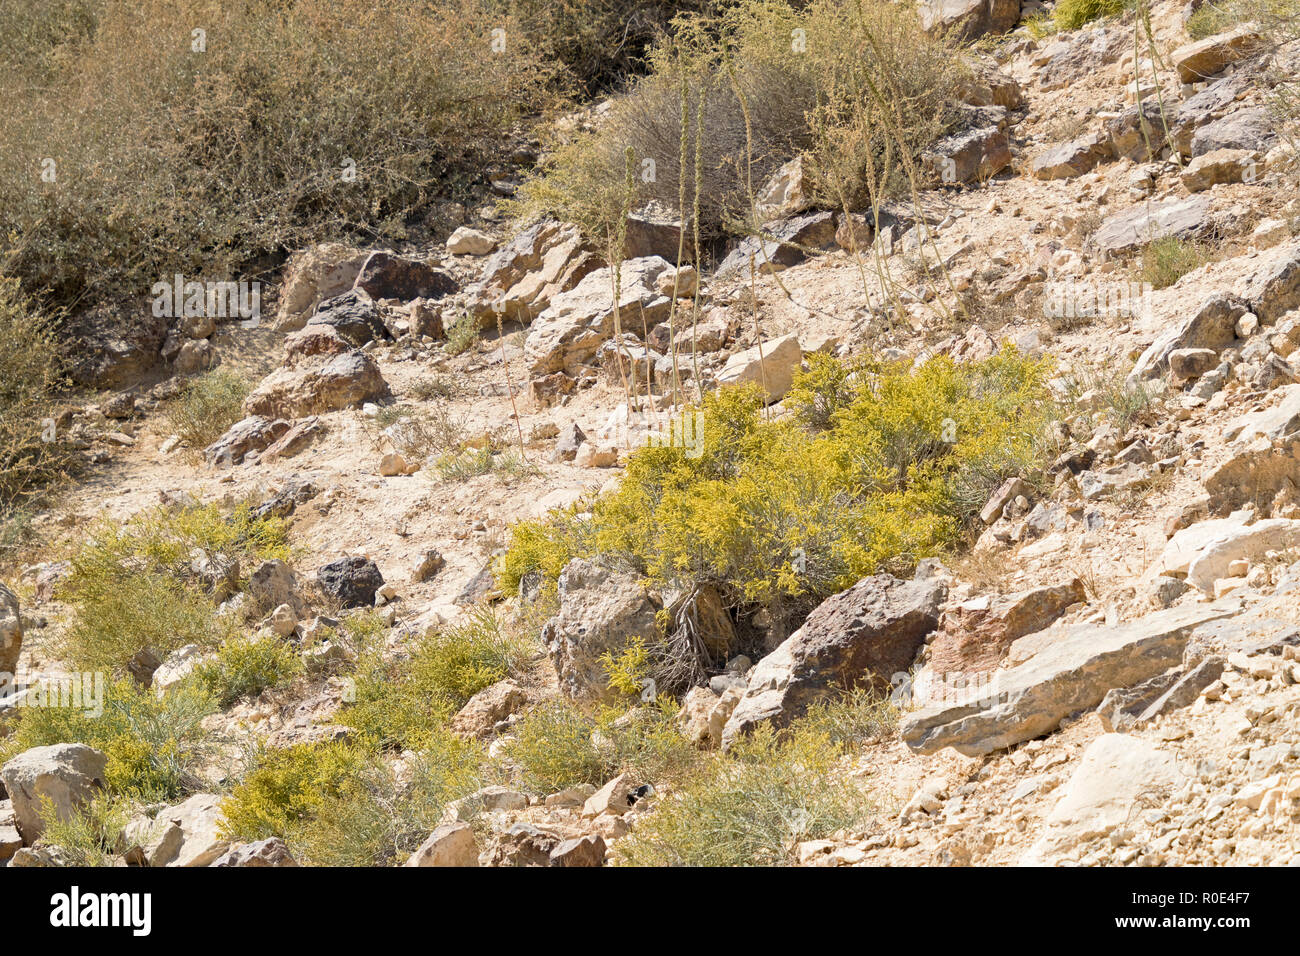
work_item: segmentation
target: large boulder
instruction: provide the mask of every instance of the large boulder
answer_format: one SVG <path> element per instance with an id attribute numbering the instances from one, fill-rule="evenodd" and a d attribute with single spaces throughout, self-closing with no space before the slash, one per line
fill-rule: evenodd
<path id="1" fill-rule="evenodd" d="M 797 335 L 791 334 L 733 355 L 718 374 L 717 381 L 720 386 L 731 386 L 751 383 L 759 385 L 765 392 L 769 403 L 778 401 L 787 393 L 793 382 L 793 377 L 803 362 L 803 352 Z"/>
<path id="2" fill-rule="evenodd" d="M 1036 178 L 1044 180 L 1071 178 L 1085 174 L 1101 163 L 1114 157 L 1114 147 L 1109 133 L 1098 131 L 1053 147 L 1036 157 L 1031 164 L 1031 173 Z"/>
<path id="3" fill-rule="evenodd" d="M 746 236 L 719 265 L 715 273 L 716 278 L 750 278 L 756 273 L 760 275 L 782 271 L 805 260 L 809 249 L 818 250 L 829 248 L 834 243 L 836 231 L 835 217 L 831 212 L 821 211 L 763 223 L 760 236 Z"/>
<path id="4" fill-rule="evenodd" d="M 152 310 L 127 304 L 97 306 L 69 317 L 60 331 L 60 337 L 68 342 L 69 374 L 74 383 L 88 388 L 99 389 L 121 388 L 133 383 L 159 363 L 168 328 L 168 318 L 153 315 Z"/>
<path id="5" fill-rule="evenodd" d="M 7 586 L 0 582 L 0 675 L 15 675 L 23 644 L 24 633 L 18 598 Z"/>
<path id="6" fill-rule="evenodd" d="M 384 578 L 373 561 L 363 557 L 346 557 L 322 566 L 317 573 L 317 582 L 322 592 L 338 601 L 342 608 L 369 607 L 374 605 L 376 593 L 384 583 Z"/>
<path id="7" fill-rule="evenodd" d="M 424 262 L 385 252 L 374 252 L 367 258 L 356 279 L 355 288 L 364 292 L 374 299 L 386 298 L 407 301 L 419 298 L 436 299 L 457 292 L 460 287 L 451 275 Z"/>
<path id="8" fill-rule="evenodd" d="M 1085 78 L 1094 76 L 1104 67 L 1118 60 L 1124 53 L 1132 48 L 1132 30 L 1120 25 L 1075 31 L 1063 34 L 1034 54 L 1032 64 L 1037 70 L 1037 85 L 1044 90 L 1060 89 Z"/>
<path id="9" fill-rule="evenodd" d="M 534 322 L 523 347 L 531 376 L 538 377 L 559 371 L 574 372 L 594 357 L 601 344 L 614 336 L 617 316 L 626 331 L 653 327 L 668 316 L 671 300 L 657 290 L 656 281 L 664 273 L 673 268 L 667 260 L 653 256 L 623 261 L 620 270 L 620 290 L 617 307 L 613 300 L 613 270 L 607 267 L 591 272 L 569 291 L 557 294 Z"/>
<path id="10" fill-rule="evenodd" d="M 222 835 L 223 814 L 221 807 L 224 798 L 217 794 L 198 793 L 175 806 L 163 808 L 152 818 L 142 815 L 132 820 L 125 831 L 126 857 L 137 864 L 155 867 L 206 867 L 221 858 L 230 848 L 230 840 Z"/>
<path id="11" fill-rule="evenodd" d="M 275 327 L 281 331 L 294 331 L 303 328 L 318 303 L 351 289 L 368 255 L 365 251 L 355 249 L 339 243 L 325 243 L 294 253 L 285 269 L 280 287 Z"/>
<path id="12" fill-rule="evenodd" d="M 1230 149 L 1265 153 L 1277 142 L 1275 119 L 1266 107 L 1252 107 L 1235 111 L 1196 129 L 1190 140 L 1190 153 L 1194 158 L 1219 150 Z"/>
<path id="13" fill-rule="evenodd" d="M 1009 658 L 1021 662 L 993 673 L 991 680 L 953 694 L 944 688 L 919 688 L 919 708 L 905 716 L 900 725 L 901 739 L 914 750 L 929 754 L 950 746 L 966 755 L 980 756 L 1052 732 L 1072 713 L 1096 707 L 1111 688 L 1133 686 L 1180 663 L 1189 633 L 1200 624 L 1238 612 L 1241 603 L 1228 598 L 1216 603 L 1176 607 L 1116 626 L 1081 624 L 1056 632 L 1050 630 L 1028 635 L 1013 644 Z"/>
<path id="14" fill-rule="evenodd" d="M 1009 166 L 1012 158 L 1008 135 L 1005 130 L 995 125 L 967 129 L 942 138 L 933 144 L 923 156 L 923 164 L 944 184 L 954 185 L 986 180 Z"/>
<path id="15" fill-rule="evenodd" d="M 1235 326 L 1238 319 L 1250 310 L 1249 301 L 1227 293 L 1216 293 L 1203 301 L 1197 309 L 1181 322 L 1165 330 L 1140 356 L 1128 378 L 1131 383 L 1165 374 L 1169 371 L 1169 357 L 1174 351 L 1192 349 L 1207 349 L 1217 352 L 1232 344 L 1236 338 Z"/>
<path id="16" fill-rule="evenodd" d="M 1198 130 L 1232 111 L 1236 110 L 1239 99 L 1248 93 L 1254 85 L 1254 78 L 1247 74 L 1235 73 L 1207 85 L 1205 89 L 1185 100 L 1177 107 L 1171 131 L 1173 143 L 1184 157 L 1192 157 L 1192 140 Z"/>
<path id="17" fill-rule="evenodd" d="M 1108 256 L 1127 253 L 1158 239 L 1172 237 L 1187 239 L 1198 237 L 1210 231 L 1214 224 L 1210 215 L 1211 209 L 1209 200 L 1204 197 L 1196 196 L 1183 199 L 1173 198 L 1162 202 L 1138 204 L 1104 220 L 1090 238 L 1090 245 L 1103 256 Z"/>
<path id="18" fill-rule="evenodd" d="M 384 401 L 391 398 L 391 391 L 374 359 L 364 352 L 355 351 L 333 357 L 318 365 L 278 369 L 266 377 L 244 400 L 245 415 L 259 415 L 271 418 L 291 419 L 353 407 L 369 401 Z"/>
<path id="19" fill-rule="evenodd" d="M 1275 247 L 1261 254 L 1258 266 L 1235 287 L 1241 296 L 1250 304 L 1252 310 L 1264 324 L 1276 322 L 1287 312 L 1300 307 L 1300 240 L 1295 240 Z"/>
<path id="20" fill-rule="evenodd" d="M 527 692 L 512 680 L 504 679 L 493 684 L 473 695 L 451 720 L 450 728 L 458 734 L 486 739 L 492 737 L 498 725 L 516 713 L 522 711 L 528 700 Z"/>
<path id="21" fill-rule="evenodd" d="M 285 843 L 279 837 L 272 837 L 250 843 L 234 845 L 209 865 L 217 868 L 231 867 L 294 867 L 298 865 Z"/>
<path id="22" fill-rule="evenodd" d="M 572 289 L 604 262 L 588 247 L 577 226 L 546 220 L 535 224 L 517 235 L 486 261 L 479 279 L 467 289 L 469 309 L 483 326 L 494 325 L 498 319 L 529 321 L 545 310 L 556 296 Z"/>
<path id="23" fill-rule="evenodd" d="M 1215 185 L 1241 182 L 1259 167 L 1258 154 L 1242 149 L 1219 149 L 1197 156 L 1183 171 L 1180 176 L 1183 185 L 1190 192 L 1201 192 Z"/>
<path id="24" fill-rule="evenodd" d="M 1086 593 L 1081 580 L 1074 578 L 1065 582 L 1005 595 L 985 596 L 961 602 L 945 609 L 929 646 L 928 668 L 933 672 L 943 674 L 958 674 L 994 670 L 1005 656 L 1013 642 L 1023 636 L 1048 627 L 1072 605 L 1086 601 Z"/>
<path id="25" fill-rule="evenodd" d="M 103 787 L 107 758 L 105 754 L 82 743 L 63 743 L 29 749 L 14 757 L 0 768 L 0 778 L 12 802 L 17 829 L 29 846 L 44 832 L 45 824 L 40 811 L 47 800 L 58 820 L 67 821 Z"/>
<path id="26" fill-rule="evenodd" d="M 253 415 L 236 422 L 227 432 L 203 450 L 203 457 L 207 464 L 229 466 L 241 463 L 248 454 L 264 450 L 285 434 L 291 427 L 289 422 L 257 415 Z"/>
<path id="27" fill-rule="evenodd" d="M 607 652 L 617 656 L 633 638 L 650 638 L 658 631 L 656 616 L 662 605 L 654 595 L 647 593 L 638 577 L 633 573 L 608 569 L 590 561 L 576 558 L 564 567 L 558 581 L 559 613 L 543 627 L 542 637 L 556 669 L 561 690 L 571 698 L 585 700 L 604 700 L 616 695 L 607 685 L 608 676 L 599 658 Z"/>
<path id="28" fill-rule="evenodd" d="M 926 32 L 950 34 L 965 40 L 973 40 L 985 35 L 1005 33 L 1013 28 L 1020 19 L 1021 0 L 924 0 L 917 6 L 922 27 Z"/>
<path id="29" fill-rule="evenodd" d="M 436 827 L 428 838 L 413 852 L 403 866 L 409 867 L 478 867 L 479 849 L 473 827 L 467 823 L 453 823 Z"/>
<path id="30" fill-rule="evenodd" d="M 1195 83 L 1222 72 L 1227 66 L 1239 60 L 1252 55 L 1263 48 L 1265 41 L 1253 25 L 1248 24 L 1231 31 L 1219 34 L 1179 47 L 1172 52 L 1171 58 L 1182 82 Z"/>
<path id="31" fill-rule="evenodd" d="M 813 203 L 811 190 L 804 167 L 803 157 L 799 156 L 787 162 L 771 175 L 755 197 L 755 211 L 760 222 L 795 216 L 809 209 Z"/>
<path id="32" fill-rule="evenodd" d="M 806 712 L 811 704 L 836 691 L 866 685 L 884 691 L 897 674 L 907 672 L 927 636 L 936 626 L 945 590 L 941 583 L 925 580 L 904 581 L 883 573 L 865 579 L 823 602 L 791 636 L 752 669 L 745 692 L 724 727 L 721 744 L 728 747 L 759 724 L 767 722 L 780 729 Z"/>

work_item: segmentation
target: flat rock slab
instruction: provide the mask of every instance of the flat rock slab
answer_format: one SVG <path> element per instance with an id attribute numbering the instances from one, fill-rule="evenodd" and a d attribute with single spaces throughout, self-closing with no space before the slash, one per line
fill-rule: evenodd
<path id="1" fill-rule="evenodd" d="M 1180 663 L 1188 634 L 1200 624 L 1239 612 L 1242 603 L 1229 598 L 1210 604 L 1177 607 L 1117 626 L 1079 625 L 1060 631 L 1043 631 L 1020 640 L 1035 653 L 1018 666 L 995 672 L 989 683 L 975 690 L 930 703 L 905 716 L 900 725 L 901 738 L 915 751 L 931 754 L 949 745 L 967 756 L 979 756 L 1049 733 L 1072 713 L 1095 707 L 1110 689 L 1134 685 Z"/>
<path id="2" fill-rule="evenodd" d="M 1090 242 L 1101 255 L 1123 254 L 1155 240 L 1170 237 L 1189 238 L 1203 234 L 1212 226 L 1210 201 L 1202 196 L 1151 203 L 1142 203 L 1109 218 L 1095 231 Z"/>
<path id="3" fill-rule="evenodd" d="M 1192 778 L 1179 764 L 1176 754 L 1160 749 L 1143 739 L 1123 734 L 1105 734 L 1089 745 L 1072 777 L 1062 788 L 1060 799 L 1046 820 L 1044 832 L 1020 861 L 1020 865 L 1049 865 L 1060 861 L 1081 844 L 1105 837 L 1128 821 L 1137 807 L 1159 806 L 1179 786 Z"/>

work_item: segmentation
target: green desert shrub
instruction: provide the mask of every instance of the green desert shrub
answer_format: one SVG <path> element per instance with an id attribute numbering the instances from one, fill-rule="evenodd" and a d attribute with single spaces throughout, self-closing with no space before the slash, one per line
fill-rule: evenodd
<path id="1" fill-rule="evenodd" d="M 340 717 L 345 723 L 382 746 L 418 748 L 426 737 L 438 734 L 448 719 L 477 692 L 520 671 L 537 651 L 530 641 L 505 624 L 490 607 L 475 610 L 463 623 L 429 631 L 409 648 L 409 655 L 397 658 L 384 655 L 382 644 L 373 641 L 360 652 L 356 678 L 356 701 Z"/>
<path id="2" fill-rule="evenodd" d="M 632 453 L 620 488 L 589 503 L 585 514 L 572 509 L 516 525 L 497 572 L 504 589 L 513 590 L 523 575 L 537 570 L 550 580 L 574 557 L 618 556 L 658 585 L 712 582 L 734 603 L 774 606 L 792 600 L 819 600 L 878 570 L 908 574 L 918 560 L 961 544 L 993 487 L 1014 474 L 1035 480 L 1047 452 L 1047 426 L 1053 413 L 1045 385 L 1046 365 L 1006 350 L 983 362 L 961 364 L 935 357 L 913 371 L 904 364 L 862 362 L 843 378 L 831 360 L 814 359 L 810 372 L 798 376 L 783 419 L 767 419 L 757 387 L 726 389 L 706 397 L 697 417 L 700 442 L 694 457 L 681 447 L 647 446 Z"/>
<path id="3" fill-rule="evenodd" d="M 867 820 L 873 808 L 869 797 L 849 778 L 840 763 L 843 751 L 825 732 L 798 726 L 781 738 L 765 724 L 725 755 L 714 757 L 675 792 L 663 798 L 652 814 L 640 822 L 631 835 L 616 844 L 615 859 L 624 866 L 733 866 L 790 864 L 798 842 L 828 837 L 837 830 L 854 828 Z"/>
<path id="4" fill-rule="evenodd" d="M 425 739 L 419 753 L 404 755 L 401 772 L 379 760 L 371 760 L 350 783 L 287 829 L 287 840 L 300 861 L 312 865 L 339 866 L 370 866 L 401 865 L 439 823 L 447 804 L 474 791 L 484 784 L 479 770 L 483 759 L 480 745 L 445 731 Z"/>
<path id="5" fill-rule="evenodd" d="M 0 130 L 0 235 L 19 236 L 13 268 L 27 287 L 64 306 L 147 294 L 153 284 L 176 273 L 215 281 L 258 270 L 254 260 L 323 239 L 351 236 L 360 241 L 401 241 L 408 223 L 439 198 L 469 199 L 515 123 L 554 101 L 556 68 L 498 0 L 297 0 L 286 2 L 152 0 L 130 3 L 41 1 L 36 8 L 60 11 L 60 20 L 31 15 L 0 16 L 0 88 L 7 116 Z M 29 0 L 5 0 L 5 8 L 31 7 Z M 494 53 L 496 36 L 506 37 L 506 49 Z"/>
<path id="6" fill-rule="evenodd" d="M 167 408 L 167 419 L 172 430 L 193 449 L 203 449 L 222 435 L 233 424 L 243 418 L 243 401 L 251 389 L 248 381 L 236 373 L 221 369 L 216 369 L 195 377 L 184 384 L 181 393 Z"/>
<path id="7" fill-rule="evenodd" d="M 223 644 L 212 659 L 203 662 L 193 671 L 193 679 L 211 695 L 223 709 L 243 698 L 256 696 L 265 690 L 283 685 L 299 674 L 303 668 L 301 659 L 291 646 L 274 637 L 248 638 L 239 635 Z"/>
<path id="8" fill-rule="evenodd" d="M 108 758 L 105 781 L 112 792 L 148 801 L 177 799 L 194 789 L 194 772 L 211 752 L 211 738 L 202 726 L 202 720 L 216 711 L 215 701 L 199 687 L 183 684 L 160 696 L 127 678 L 104 683 L 102 711 L 72 706 L 22 706 L 15 733 L 9 742 L 13 752 L 60 743 L 84 743 L 104 752 Z"/>
<path id="9" fill-rule="evenodd" d="M 597 130 L 560 144 L 536 178 L 524 184 L 518 210 L 523 214 L 550 213 L 579 224 L 597 243 L 617 242 L 625 213 L 651 200 L 671 209 L 683 208 L 688 231 L 698 225 L 703 238 L 753 230 L 752 201 L 776 167 L 804 153 L 808 187 L 821 202 L 858 205 L 904 191 L 919 152 L 955 122 L 950 95 L 962 70 L 947 41 L 923 34 L 910 7 L 880 1 L 812 0 L 744 0 L 676 19 L 671 30 L 648 54 L 649 72 L 614 102 Z M 699 223 L 690 222 L 698 203 Z"/>
<path id="10" fill-rule="evenodd" d="M 362 775 L 375 758 L 367 749 L 345 740 L 264 749 L 253 758 L 253 763 L 223 802 L 223 832 L 231 839 L 253 841 L 275 836 L 286 838 L 297 827 L 313 819 L 330 803 L 343 798 L 361 783 Z"/>
<path id="11" fill-rule="evenodd" d="M 71 573 L 63 593 L 74 614 L 64 636 L 64 652 L 75 665 L 89 669 L 120 669 L 137 653 L 147 648 L 161 656 L 190 643 L 216 649 L 231 632 L 234 623 L 215 616 L 215 596 L 206 592 L 191 572 L 191 552 L 197 549 L 250 564 L 268 558 L 287 558 L 286 527 L 281 518 L 255 518 L 246 505 L 228 514 L 215 505 L 180 508 L 158 508 L 138 515 L 126 524 L 106 517 L 93 524 L 71 556 Z"/>
<path id="12" fill-rule="evenodd" d="M 115 865 L 118 855 L 118 847 L 131 814 L 131 806 L 129 802 L 111 794 L 99 793 L 83 806 L 75 808 L 67 818 L 61 817 L 48 797 L 43 796 L 40 814 L 44 824 L 42 841 L 60 849 L 62 858 L 68 866 L 85 867 L 101 867 Z"/>
<path id="13" fill-rule="evenodd" d="M 521 772 L 524 785 L 538 793 L 551 793 L 582 782 L 599 787 L 618 773 L 627 772 L 644 783 L 679 779 L 689 773 L 699 754 L 676 726 L 677 705 L 666 697 L 628 711 L 608 705 L 589 709 L 566 699 L 552 699 L 534 708 L 513 729 L 501 755 Z"/>

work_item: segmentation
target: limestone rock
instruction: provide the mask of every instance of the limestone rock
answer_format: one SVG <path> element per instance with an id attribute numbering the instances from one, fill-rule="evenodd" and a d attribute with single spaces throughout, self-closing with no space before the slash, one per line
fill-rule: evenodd
<path id="1" fill-rule="evenodd" d="M 512 680 L 504 679 L 493 684 L 475 694 L 453 717 L 450 724 L 451 729 L 459 734 L 486 739 L 490 738 L 499 724 L 523 708 L 527 702 L 527 693 Z"/>
<path id="2" fill-rule="evenodd" d="M 951 34 L 965 40 L 973 40 L 985 35 L 1005 33 L 1013 28 L 1020 19 L 1021 0 L 924 0 L 917 6 L 922 27 L 926 32 Z"/>
<path id="3" fill-rule="evenodd" d="M 1183 171 L 1180 178 L 1184 186 L 1191 192 L 1199 192 L 1219 184 L 1241 182 L 1248 171 L 1257 166 L 1258 162 L 1257 154 L 1245 150 L 1235 149 L 1219 149 L 1197 156 Z"/>
<path id="4" fill-rule="evenodd" d="M 1300 239 L 1277 246 L 1260 255 L 1258 265 L 1237 287 L 1237 291 L 1250 305 L 1250 310 L 1265 324 L 1276 322 L 1287 312 L 1300 306 Z"/>
<path id="5" fill-rule="evenodd" d="M 1223 149 L 1241 150 L 1266 153 L 1277 140 L 1274 120 L 1266 107 L 1249 107 L 1231 112 L 1221 118 L 1205 124 L 1196 129 L 1190 140 L 1190 153 L 1194 158 Z"/>
<path id="6" fill-rule="evenodd" d="M 811 207 L 812 203 L 809 187 L 805 177 L 803 158 L 799 156 L 789 161 L 772 174 L 755 197 L 755 211 L 760 221 L 767 221 L 795 216 Z"/>
<path id="7" fill-rule="evenodd" d="M 66 821 L 99 790 L 103 788 L 107 755 L 81 743 L 63 743 L 29 749 L 12 758 L 0 768 L 0 778 L 12 802 L 16 828 L 28 846 L 37 840 L 46 826 L 41 816 L 42 803 L 48 799 L 58 819 Z"/>
<path id="8" fill-rule="evenodd" d="M 408 867 L 478 867 L 479 850 L 473 828 L 469 823 L 455 823 L 437 827 L 424 842 L 410 857 L 404 865 Z"/>
<path id="9" fill-rule="evenodd" d="M 280 288 L 275 327 L 281 331 L 293 331 L 302 328 L 318 303 L 351 289 L 368 253 L 337 243 L 325 243 L 295 253 L 285 268 Z"/>
<path id="10" fill-rule="evenodd" d="M 632 573 L 607 569 L 587 560 L 575 559 L 565 566 L 558 580 L 559 613 L 543 627 L 542 637 L 557 671 L 561 690 L 570 697 L 577 699 L 600 700 L 609 698 L 613 693 L 607 686 L 607 675 L 599 660 L 603 653 L 619 654 L 631 638 L 646 638 L 656 633 L 655 615 L 661 606 L 660 602 L 645 592 L 638 577 Z"/>
<path id="11" fill-rule="evenodd" d="M 291 369 L 279 369 L 267 376 L 245 400 L 244 407 L 246 415 L 260 415 L 270 418 L 292 419 L 356 406 L 368 401 L 383 401 L 391 398 L 391 392 L 374 359 L 364 352 L 356 351 L 334 357 L 319 366 Z"/>
<path id="12" fill-rule="evenodd" d="M 1021 865 L 1041 865 L 1053 863 L 1086 841 L 1102 838 L 1131 821 L 1137 809 L 1160 804 L 1160 799 L 1187 781 L 1186 773 L 1179 767 L 1176 753 L 1159 749 L 1146 740 L 1122 734 L 1106 734 L 1091 742 L 1074 774 L 1061 790 L 1061 796 L 1045 822 L 1044 833 L 1021 860 Z"/>
<path id="13" fill-rule="evenodd" d="M 606 268 L 590 273 L 572 289 L 557 295 L 533 323 L 524 348 L 531 376 L 540 376 L 560 371 L 574 374 L 579 367 L 594 357 L 600 346 L 614 335 L 616 314 L 621 315 L 624 328 L 656 325 L 667 316 L 672 302 L 655 288 L 658 277 L 673 267 L 664 259 L 657 256 L 623 261 L 620 278 L 621 288 L 617 310 L 612 300 L 612 270 Z"/>
<path id="14" fill-rule="evenodd" d="M 447 252 L 452 255 L 463 256 L 482 256 L 490 253 L 497 247 L 497 242 L 493 237 L 482 231 L 466 226 L 461 226 L 454 231 L 448 239 L 446 244 Z"/>
<path id="15" fill-rule="evenodd" d="M 758 724 L 769 721 L 778 729 L 805 713 L 810 704 L 834 690 L 868 684 L 880 689 L 888 688 L 895 674 L 908 671 L 927 634 L 935 628 L 945 587 L 934 581 L 904 581 L 883 574 L 869 577 L 823 602 L 791 636 L 755 666 L 749 677 L 745 693 L 728 720 L 723 733 L 723 747 L 727 747 Z"/>
<path id="16" fill-rule="evenodd" d="M 1260 50 L 1264 44 L 1263 39 L 1253 25 L 1248 24 L 1231 31 L 1219 34 L 1179 47 L 1172 52 L 1171 58 L 1182 82 L 1193 83 L 1222 72 L 1227 66 Z"/>
<path id="17" fill-rule="evenodd" d="M 1086 601 L 1086 593 L 1081 580 L 1075 578 L 1060 584 L 1035 588 L 1010 594 L 972 599 L 947 608 L 943 613 L 934 637 L 930 640 L 927 667 L 937 673 L 950 674 L 992 670 L 999 664 L 1013 642 L 1023 636 L 1046 628 L 1071 606 Z"/>
<path id="18" fill-rule="evenodd" d="M 1243 298 L 1223 293 L 1217 293 L 1207 298 L 1182 322 L 1167 329 L 1140 356 L 1128 378 L 1131 383 L 1163 374 L 1169 370 L 1169 357 L 1175 350 L 1208 349 L 1216 353 L 1236 341 L 1236 321 L 1249 311 L 1250 303 Z"/>
<path id="19" fill-rule="evenodd" d="M 797 335 L 792 334 L 763 344 L 732 356 L 717 376 L 718 385 L 739 385 L 749 383 L 758 384 L 765 391 L 769 402 L 774 402 L 783 397 L 792 385 L 795 371 L 802 365 L 803 355 Z"/>
<path id="20" fill-rule="evenodd" d="M 946 136 L 932 145 L 923 156 L 923 163 L 941 183 L 952 185 L 987 180 L 1009 166 L 1012 158 L 1008 134 L 994 125 L 966 130 Z"/>
<path id="21" fill-rule="evenodd" d="M 1203 197 L 1190 197 L 1185 199 L 1171 199 L 1156 203 L 1144 203 L 1108 217 L 1091 236 L 1090 243 L 1102 256 L 1126 253 L 1157 239 L 1169 237 L 1192 238 L 1205 234 L 1213 225 L 1210 215 L 1210 203 Z"/>
<path id="22" fill-rule="evenodd" d="M 219 465 L 225 467 L 242 463 L 248 454 L 264 450 L 274 443 L 290 429 L 290 423 L 281 419 L 273 419 L 259 415 L 252 415 L 237 422 L 223 435 L 203 450 L 203 458 L 210 465 Z"/>
<path id="23" fill-rule="evenodd" d="M 211 863 L 211 867 L 294 867 L 298 865 L 284 842 L 278 836 L 244 844 L 236 844 Z"/>
<path id="24" fill-rule="evenodd" d="M 1190 630 L 1202 623 L 1234 613 L 1240 604 L 1230 599 L 1211 604 L 1177 607 L 1112 627 L 1092 624 L 1075 625 L 1060 633 L 1046 632 L 1024 636 L 1011 648 L 1013 656 L 1021 645 L 1030 656 L 1015 666 L 994 672 L 996 679 L 973 694 L 929 702 L 905 716 L 900 725 L 901 738 L 914 750 L 930 754 L 950 745 L 965 755 L 982 755 L 1051 732 L 1071 713 L 1097 706 L 1110 688 L 1134 685 L 1179 663 Z"/>
<path id="25" fill-rule="evenodd" d="M 1104 132 L 1095 132 L 1049 149 L 1035 158 L 1030 167 L 1032 175 L 1037 179 L 1050 180 L 1075 177 L 1090 171 L 1100 163 L 1113 157 L 1114 153 L 1110 135 Z"/>

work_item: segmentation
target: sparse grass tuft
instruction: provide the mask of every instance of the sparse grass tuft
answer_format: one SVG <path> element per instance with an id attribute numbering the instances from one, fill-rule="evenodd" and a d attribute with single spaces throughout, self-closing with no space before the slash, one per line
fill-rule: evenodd
<path id="1" fill-rule="evenodd" d="M 1135 0 L 1059 0 L 1052 13 L 1054 23 L 1058 30 L 1074 30 L 1101 18 L 1117 16 L 1133 6 Z"/>
<path id="2" fill-rule="evenodd" d="M 444 350 L 448 355 L 453 356 L 459 355 L 475 346 L 479 340 L 479 329 L 477 320 L 468 313 L 464 313 L 447 328 Z"/>
<path id="3" fill-rule="evenodd" d="M 1151 242 L 1143 246 L 1137 272 L 1141 281 L 1150 283 L 1153 289 L 1164 289 L 1178 282 L 1182 277 L 1209 261 L 1210 257 L 1209 251 L 1204 244 L 1175 237 L 1165 237 Z"/>
<path id="4" fill-rule="evenodd" d="M 861 825 L 873 810 L 867 794 L 854 784 L 839 764 L 843 750 L 823 731 L 799 725 L 780 739 L 766 724 L 738 744 L 731 753 L 714 758 L 675 793 L 663 799 L 652 815 L 641 821 L 632 834 L 615 845 L 616 861 L 627 866 L 737 866 L 790 864 L 797 844 Z"/>

